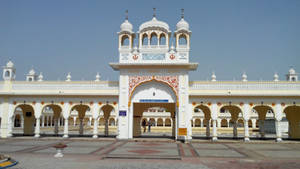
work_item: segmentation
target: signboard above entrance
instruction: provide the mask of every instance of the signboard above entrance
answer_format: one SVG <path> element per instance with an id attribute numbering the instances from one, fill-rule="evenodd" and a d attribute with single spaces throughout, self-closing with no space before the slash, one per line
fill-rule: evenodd
<path id="1" fill-rule="evenodd" d="M 138 102 L 143 103 L 168 103 L 168 100 L 166 99 L 140 99 L 140 101 Z"/>

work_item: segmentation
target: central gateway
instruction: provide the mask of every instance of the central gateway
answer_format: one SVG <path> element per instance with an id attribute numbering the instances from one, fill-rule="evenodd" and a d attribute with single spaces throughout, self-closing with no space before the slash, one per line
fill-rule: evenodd
<path id="1" fill-rule="evenodd" d="M 119 94 L 118 139 L 130 139 L 141 135 L 141 125 L 144 110 L 154 107 L 160 107 L 166 109 L 170 114 L 172 130 L 172 135 L 175 139 L 186 140 L 191 139 L 192 133 L 191 129 L 192 109 L 189 105 L 189 71 L 197 68 L 198 63 L 189 63 L 190 39 L 191 32 L 189 29 L 189 24 L 184 20 L 183 16 L 176 26 L 176 31 L 172 34 L 167 23 L 157 20 L 155 14 L 151 20 L 140 25 L 138 33 L 133 32 L 133 27 L 127 18 L 121 25 L 121 30 L 119 33 L 119 63 L 109 63 L 114 70 L 120 71 L 119 84 Z M 169 45 L 173 34 L 175 46 Z M 137 34 L 137 42 L 134 47 L 134 40 Z"/>

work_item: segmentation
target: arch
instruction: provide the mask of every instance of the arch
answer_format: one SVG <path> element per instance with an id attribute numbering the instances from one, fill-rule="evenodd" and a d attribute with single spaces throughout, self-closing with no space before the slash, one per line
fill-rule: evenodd
<path id="1" fill-rule="evenodd" d="M 123 35 L 121 39 L 121 46 L 129 46 L 130 44 L 129 40 L 129 36 L 127 35 Z"/>
<path id="2" fill-rule="evenodd" d="M 154 31 L 152 34 L 151 32 L 150 41 L 150 45 L 158 45 L 158 38 L 156 33 Z"/>
<path id="3" fill-rule="evenodd" d="M 289 128 L 288 130 L 289 138 L 296 139 L 300 139 L 300 106 L 294 105 L 290 106 L 287 106 L 284 110 L 285 115 L 286 113 L 286 117 L 289 123 Z"/>
<path id="4" fill-rule="evenodd" d="M 132 100 L 132 99 L 135 93 L 136 93 L 136 89 L 140 87 L 141 86 L 148 84 L 150 84 L 152 82 L 160 83 L 165 85 L 169 87 L 170 90 L 171 88 L 172 92 L 172 96 L 173 94 L 175 98 L 172 99 L 176 101 L 176 105 L 178 106 L 178 96 L 176 91 L 171 85 L 164 81 L 159 80 L 152 78 L 152 79 L 147 81 L 141 82 L 135 86 L 130 94 L 129 98 L 129 102 L 128 104 L 130 107 Z M 166 90 L 168 90 L 167 88 Z"/>
<path id="5" fill-rule="evenodd" d="M 154 118 L 150 118 L 149 121 L 151 126 L 155 126 L 156 122 Z"/>
<path id="6" fill-rule="evenodd" d="M 104 122 L 104 127 L 105 125 L 104 132 L 105 136 L 108 136 L 109 132 L 109 128 L 108 127 L 110 124 L 109 119 L 111 115 L 111 111 L 112 112 L 114 111 L 114 107 L 108 104 L 105 105 L 100 108 L 100 112 L 101 111 L 103 112 Z"/>
<path id="7" fill-rule="evenodd" d="M 159 40 L 159 44 L 162 45 L 166 45 L 166 36 L 163 32 L 160 36 Z"/>
<path id="8" fill-rule="evenodd" d="M 5 77 L 10 77 L 10 72 L 11 71 L 7 70 L 5 72 Z"/>
<path id="9" fill-rule="evenodd" d="M 105 125 L 105 121 L 103 117 L 99 119 L 99 124 L 100 126 L 104 126 Z"/>
<path id="10" fill-rule="evenodd" d="M 158 118 L 157 122 L 157 126 L 163 126 L 163 119 L 162 118 Z"/>
<path id="11" fill-rule="evenodd" d="M 187 45 L 187 38 L 185 34 L 181 34 L 179 35 L 178 44 L 181 45 Z"/>
<path id="12" fill-rule="evenodd" d="M 201 127 L 201 120 L 197 118 L 196 120 L 195 118 L 195 127 Z"/>
<path id="13" fill-rule="evenodd" d="M 221 122 L 221 127 L 228 127 L 227 119 L 222 119 Z"/>
<path id="14" fill-rule="evenodd" d="M 16 114 L 14 120 L 14 127 L 21 127 L 21 118 L 20 114 Z"/>
<path id="15" fill-rule="evenodd" d="M 115 126 L 115 122 L 114 118 L 110 118 L 109 121 L 109 126 Z"/>
<path id="16" fill-rule="evenodd" d="M 238 127 L 242 128 L 243 126 L 244 128 L 244 120 L 242 119 L 238 119 Z"/>
<path id="17" fill-rule="evenodd" d="M 170 118 L 166 118 L 165 121 L 165 125 L 166 127 L 170 127 L 171 125 L 171 119 Z"/>
<path id="18" fill-rule="evenodd" d="M 238 105 L 234 105 L 228 104 L 230 105 L 224 105 L 224 106 L 220 108 L 221 109 L 219 110 L 224 109 L 225 113 L 226 111 L 230 111 L 229 112 L 231 116 L 229 123 L 229 127 L 233 127 L 233 137 L 235 137 L 235 139 L 238 135 L 238 129 L 237 129 L 239 125 L 238 118 L 239 118 L 239 114 L 243 112 L 242 111 L 241 109 Z"/>
<path id="19" fill-rule="evenodd" d="M 142 45 L 144 46 L 148 45 L 148 37 L 146 33 L 144 33 L 142 37 Z"/>
<path id="20" fill-rule="evenodd" d="M 77 114 L 78 118 L 77 118 L 79 121 L 79 135 L 83 135 L 84 133 L 84 125 L 86 122 L 85 118 L 86 116 L 86 112 L 90 110 L 90 107 L 88 105 L 82 104 L 78 104 L 74 105 L 72 108 L 71 106 L 70 113 L 75 110 L 76 111 L 79 113 Z"/>
<path id="21" fill-rule="evenodd" d="M 19 110 L 21 110 L 23 114 L 23 121 L 24 119 L 23 128 L 23 135 L 32 135 L 34 134 L 35 120 L 35 115 L 34 117 L 35 112 L 33 106 L 28 104 L 19 104 L 21 105 L 17 105 L 14 110 L 14 114 Z"/>
<path id="22" fill-rule="evenodd" d="M 271 110 L 274 116 L 274 111 L 272 107 L 267 105 L 256 105 L 258 106 L 254 106 L 253 109 L 257 112 L 258 116 L 259 119 L 261 120 L 265 120 L 266 116 L 266 114 L 267 114 L 269 110 Z"/>

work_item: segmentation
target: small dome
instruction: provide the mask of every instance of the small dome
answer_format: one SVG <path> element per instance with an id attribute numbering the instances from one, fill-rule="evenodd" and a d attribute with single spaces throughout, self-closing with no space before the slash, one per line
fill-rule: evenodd
<path id="1" fill-rule="evenodd" d="M 121 25 L 120 27 L 121 31 L 125 31 L 132 32 L 133 28 L 132 24 L 126 19 Z"/>
<path id="2" fill-rule="evenodd" d="M 35 73 L 34 69 L 32 69 L 29 71 L 29 75 L 35 75 Z"/>
<path id="3" fill-rule="evenodd" d="M 289 74 L 296 74 L 296 73 L 295 69 L 291 68 L 289 71 Z"/>
<path id="4" fill-rule="evenodd" d="M 185 21 L 183 17 L 176 25 L 176 29 L 177 31 L 182 30 L 190 31 L 189 30 L 189 26 L 188 22 Z"/>
<path id="5" fill-rule="evenodd" d="M 12 61 L 8 61 L 6 65 L 6 67 L 13 68 L 14 67 L 14 63 Z"/>
<path id="6" fill-rule="evenodd" d="M 166 23 L 162 21 L 157 20 L 156 17 L 153 17 L 153 19 L 144 23 L 139 27 L 139 31 L 141 31 L 147 28 L 162 28 L 166 30 L 168 33 L 169 31 L 169 25 Z"/>

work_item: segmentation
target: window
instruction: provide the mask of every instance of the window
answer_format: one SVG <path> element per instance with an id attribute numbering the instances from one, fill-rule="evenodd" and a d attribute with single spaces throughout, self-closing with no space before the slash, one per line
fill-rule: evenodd
<path id="1" fill-rule="evenodd" d="M 164 34 L 161 34 L 160 39 L 160 45 L 166 45 L 166 38 Z"/>
<path id="2" fill-rule="evenodd" d="M 187 40 L 185 35 L 181 34 L 179 37 L 179 42 L 178 40 L 179 44 L 180 45 L 187 45 Z"/>
<path id="3" fill-rule="evenodd" d="M 10 71 L 6 71 L 5 73 L 5 77 L 10 77 Z"/>
<path id="4" fill-rule="evenodd" d="M 147 34 L 144 34 L 142 40 L 142 45 L 148 45 L 148 38 Z"/>
<path id="5" fill-rule="evenodd" d="M 156 34 L 154 33 L 151 34 L 150 45 L 157 45 L 158 43 L 158 39 Z"/>
<path id="6" fill-rule="evenodd" d="M 125 34 L 122 38 L 121 42 L 121 46 L 129 46 L 129 37 L 126 35 Z"/>

